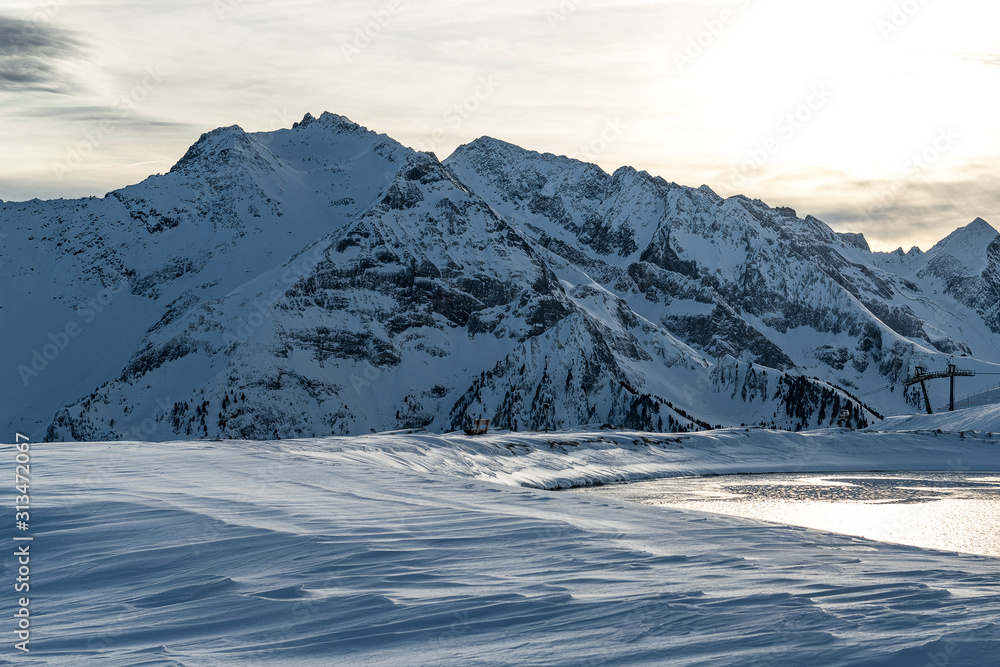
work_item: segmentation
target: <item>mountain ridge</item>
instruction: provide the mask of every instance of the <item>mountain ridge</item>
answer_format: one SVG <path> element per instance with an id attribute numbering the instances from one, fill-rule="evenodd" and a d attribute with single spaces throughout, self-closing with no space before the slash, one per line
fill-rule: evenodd
<path id="1" fill-rule="evenodd" d="M 660 431 L 746 423 L 800 429 L 832 424 L 845 406 L 856 425 L 919 406 L 913 390 L 874 391 L 897 383 L 916 366 L 939 367 L 954 353 L 981 371 L 998 370 L 1000 351 L 991 333 L 1000 328 L 1000 240 L 981 217 L 922 254 L 872 253 L 862 235 L 835 232 L 818 219 L 740 195 L 723 199 L 706 186 L 692 189 L 626 166 L 609 174 L 594 165 L 484 137 L 459 147 L 443 162 L 335 114 L 325 113 L 272 132 L 247 133 L 235 125 L 205 133 L 168 172 L 98 198 L 0 203 L 0 217 L 14 261 L 6 264 L 0 318 L 25 324 L 11 338 L 6 423 L 51 439 L 166 439 L 179 436 L 265 438 L 357 433 L 398 428 L 456 429 L 480 414 L 509 429 L 535 429 L 603 422 Z M 115 294 L 90 323 L 81 320 L 88 300 L 110 289 Z M 71 322 L 83 331 L 57 344 Z"/>

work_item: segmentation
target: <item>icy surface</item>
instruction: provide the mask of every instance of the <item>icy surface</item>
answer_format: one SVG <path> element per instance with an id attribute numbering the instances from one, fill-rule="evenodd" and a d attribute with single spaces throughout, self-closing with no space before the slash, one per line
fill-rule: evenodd
<path id="1" fill-rule="evenodd" d="M 874 543 L 848 537 L 692 512 L 666 510 L 521 486 L 688 473 L 867 468 L 983 469 L 996 465 L 998 444 L 986 437 L 821 431 L 808 435 L 743 430 L 645 442 L 646 433 L 593 431 L 472 438 L 401 433 L 298 441 L 39 444 L 33 447 L 32 652 L 16 664 L 189 665 L 587 665 L 652 663 L 687 665 L 985 665 L 994 660 L 1000 645 L 997 560 Z M 4 559 L 4 577 L 12 578 L 11 560 Z"/>
<path id="2" fill-rule="evenodd" d="M 1000 535 L 995 528 L 1000 522 L 1000 478 L 993 473 L 973 472 L 893 472 L 815 473 L 811 472 L 662 478 L 643 482 L 578 488 L 576 492 L 597 494 L 620 500 L 741 517 L 810 528 L 884 542 L 1000 558 Z"/>

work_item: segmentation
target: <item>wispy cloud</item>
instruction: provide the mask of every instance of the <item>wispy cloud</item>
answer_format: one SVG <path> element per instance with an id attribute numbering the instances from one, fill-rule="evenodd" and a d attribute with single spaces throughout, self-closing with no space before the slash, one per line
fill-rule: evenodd
<path id="1" fill-rule="evenodd" d="M 905 250 L 914 245 L 926 250 L 955 229 L 981 217 L 994 224 L 1000 223 L 990 213 L 1000 209 L 1000 193 L 992 188 L 995 159 L 961 163 L 946 173 L 934 176 L 929 175 L 902 183 L 888 179 L 856 179 L 848 172 L 826 169 L 802 170 L 797 174 L 765 181 L 752 193 L 772 205 L 785 204 L 797 209 L 799 215 L 812 214 L 838 231 L 862 232 L 874 250 L 890 250 L 901 245 Z M 879 199 L 888 191 L 894 192 L 893 198 Z"/>
<path id="2" fill-rule="evenodd" d="M 991 55 L 988 55 L 976 57 L 975 60 L 983 64 L 989 65 L 1000 66 L 1000 54 L 995 54 Z"/>
<path id="3" fill-rule="evenodd" d="M 178 128 L 192 130 L 201 126 L 181 120 L 174 120 L 159 118 L 149 118 L 138 114 L 123 116 L 122 109 L 116 106 L 80 105 L 57 106 L 53 104 L 45 107 L 45 118 L 53 120 L 58 120 L 66 123 L 93 124 L 105 121 L 114 123 L 121 129 L 131 129 L 143 131 Z M 38 112 L 36 106 L 6 111 L 5 116 L 9 118 L 30 119 Z"/>
<path id="4" fill-rule="evenodd" d="M 36 91 L 56 93 L 70 93 L 75 87 L 72 78 L 64 72 L 63 65 L 66 61 L 82 57 L 84 52 L 84 44 L 72 33 L 45 23 L 4 16 L 0 16 L 0 92 L 13 92 Z"/>
<path id="5" fill-rule="evenodd" d="M 686 185 L 707 184 L 724 196 L 740 193 L 813 214 L 842 230 L 863 231 L 874 247 L 929 245 L 972 218 L 1000 210 L 1000 196 L 991 192 L 1000 145 L 993 86 L 1000 59 L 1000 5 L 971 0 L 925 4 L 886 41 L 878 28 L 894 1 L 844 0 L 834 4 L 781 0 L 516 0 L 500 3 L 431 0 L 119 0 L 18 0 L 0 4 L 0 197 L 99 195 L 143 176 L 180 157 L 201 132 L 236 123 L 251 131 L 287 127 L 306 112 L 334 111 L 414 147 L 431 146 L 441 156 L 485 133 L 539 151 L 585 157 L 609 171 L 626 164 Z M 939 128 L 953 126 L 962 138 L 917 176 L 906 165 L 934 145 Z M 827 82 L 835 95 L 821 111 L 804 108 L 816 83 Z M 79 167 L 54 178 L 52 165 L 74 161 L 81 146 L 94 149 Z M 734 186 L 731 176 L 761 151 L 744 185 Z M 150 68 L 168 73 L 154 90 L 144 84 Z M 696 61 L 678 68 L 678 55 Z"/>

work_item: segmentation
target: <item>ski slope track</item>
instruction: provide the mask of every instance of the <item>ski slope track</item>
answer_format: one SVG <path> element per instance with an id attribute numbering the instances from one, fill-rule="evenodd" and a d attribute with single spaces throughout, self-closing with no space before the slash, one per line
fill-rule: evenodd
<path id="1" fill-rule="evenodd" d="M 0 203 L 0 322 L 6 351 L 0 394 L 0 424 L 38 440 L 71 441 L 218 438 L 267 439 L 359 434 L 406 428 L 451 431 L 481 415 L 503 429 L 526 430 L 607 424 L 649 431 L 680 432 L 743 424 L 792 429 L 830 427 L 845 407 L 855 427 L 920 409 L 919 388 L 899 384 L 917 367 L 942 370 L 949 360 L 980 375 L 959 379 L 963 395 L 994 385 L 1000 368 L 1000 240 L 992 226 L 978 218 L 926 252 L 871 253 L 862 235 L 836 233 L 819 220 L 742 196 L 721 199 L 709 187 L 689 188 L 624 166 L 610 175 L 593 164 L 527 150 L 486 137 L 460 147 L 442 162 L 332 113 L 278 131 L 249 133 L 235 126 L 207 132 L 168 172 L 98 198 Z M 943 403 L 948 387 L 931 383 L 934 404 Z"/>

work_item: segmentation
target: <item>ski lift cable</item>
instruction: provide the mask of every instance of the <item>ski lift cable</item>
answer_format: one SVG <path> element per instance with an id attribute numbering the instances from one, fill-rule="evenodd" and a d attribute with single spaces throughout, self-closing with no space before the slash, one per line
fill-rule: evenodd
<path id="1" fill-rule="evenodd" d="M 903 385 L 904 383 L 901 382 L 878 389 L 863 393 L 858 395 L 859 398 L 864 397 L 885 391 L 890 389 L 894 387 Z M 1000 372 L 981 372 L 977 371 L 976 374 L 979 375 L 1000 375 Z"/>
<path id="2" fill-rule="evenodd" d="M 897 383 L 892 385 L 891 385 L 864 393 L 858 395 L 859 398 L 863 397 L 882 392 L 890 389 L 896 386 L 902 385 L 902 383 Z"/>

